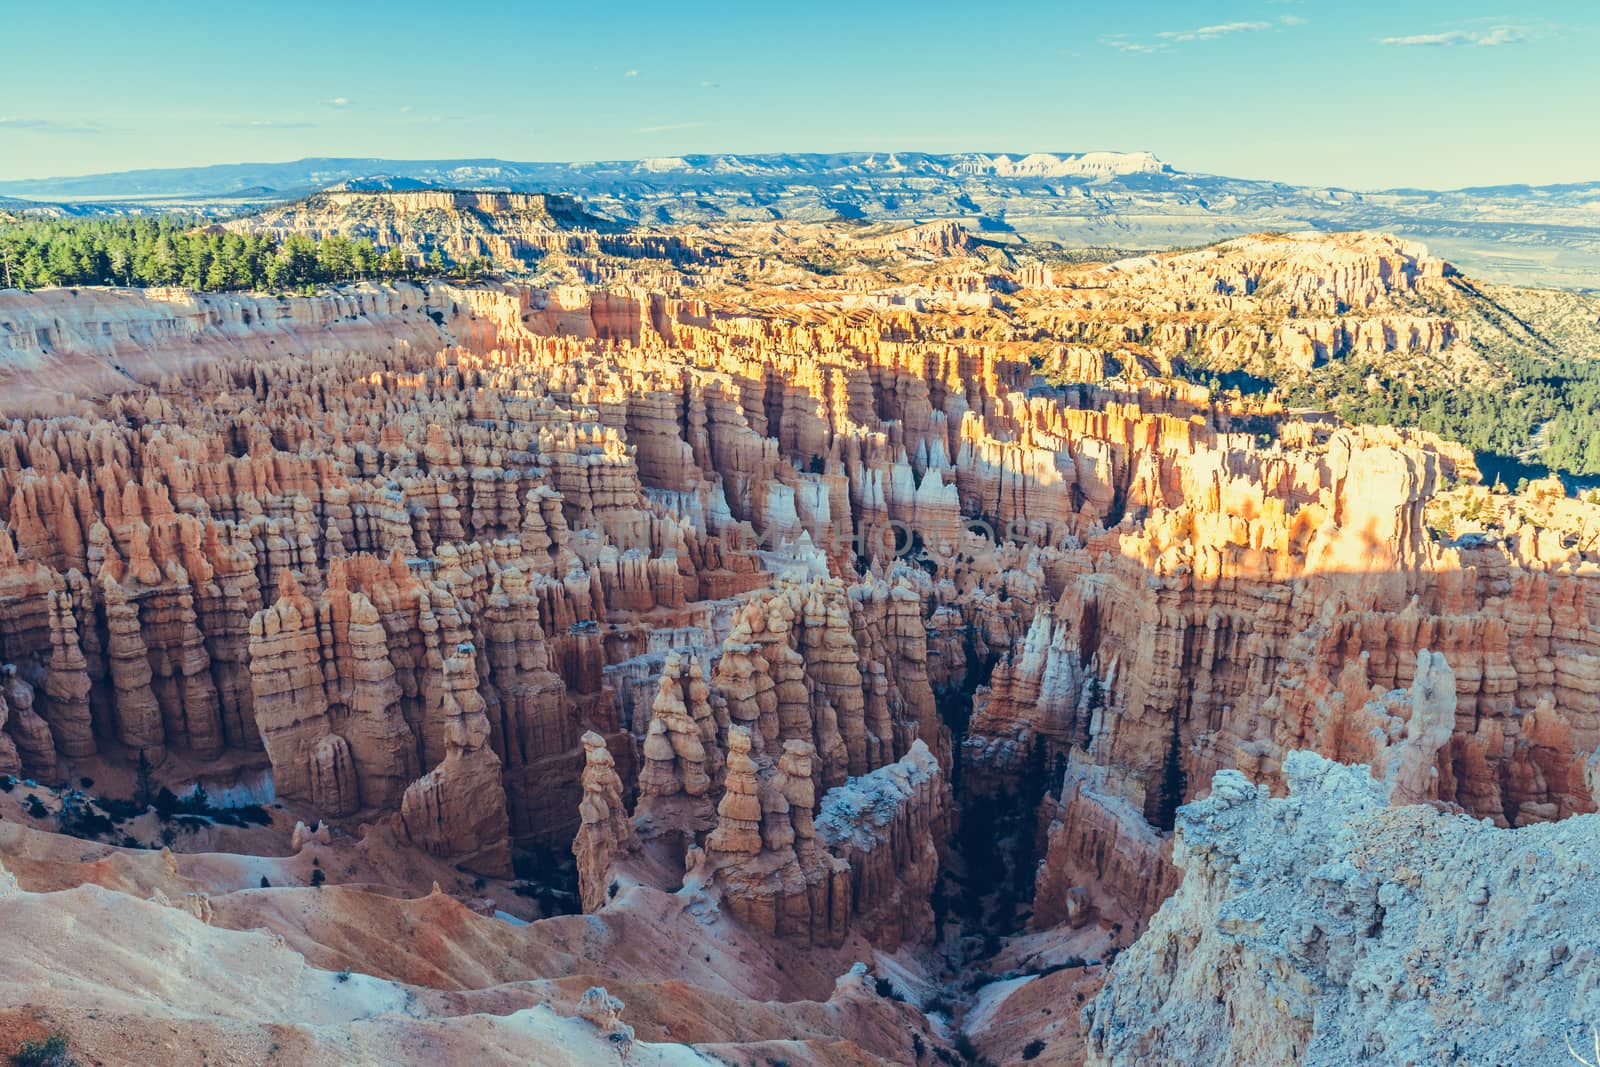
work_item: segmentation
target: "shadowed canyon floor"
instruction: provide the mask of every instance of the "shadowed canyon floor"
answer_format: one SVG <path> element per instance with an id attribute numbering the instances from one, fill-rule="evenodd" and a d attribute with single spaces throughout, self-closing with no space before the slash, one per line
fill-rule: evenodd
<path id="1" fill-rule="evenodd" d="M 356 285 L 307 297 L 86 289 L 0 295 L 0 919 L 20 936 L 0 959 L 0 1050 L 56 1032 L 87 1062 L 1139 1063 L 1170 1055 L 1191 1063 L 1565 1062 L 1564 1042 L 1600 1020 L 1593 945 L 1600 699 L 1600 508 L 1538 481 L 1516 495 L 1483 487 L 1471 451 L 1419 430 L 1361 426 L 1182 380 L 1187 366 L 1315 368 L 1356 356 L 1492 379 L 1495 325 L 1449 265 L 1383 235 L 1258 236 L 1195 253 L 1105 265 L 1023 262 L 950 223 L 904 228 L 777 224 L 562 235 L 577 207 L 527 197 L 493 231 L 456 230 L 458 255 L 545 255 L 562 284 Z"/>

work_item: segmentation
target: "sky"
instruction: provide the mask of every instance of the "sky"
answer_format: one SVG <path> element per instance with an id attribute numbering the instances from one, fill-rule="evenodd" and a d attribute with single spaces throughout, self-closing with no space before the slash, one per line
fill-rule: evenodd
<path id="1" fill-rule="evenodd" d="M 1593 0 L 1274 0 L 966 1 L 636 2 L 632 0 L 339 3 L 335 0 L 0 1 L 5 77 L 0 97 L 0 180 L 314 156 L 547 160 L 624 159 L 703 152 L 1148 150 L 1182 170 L 1362 189 L 1600 180 L 1600 4 Z"/>

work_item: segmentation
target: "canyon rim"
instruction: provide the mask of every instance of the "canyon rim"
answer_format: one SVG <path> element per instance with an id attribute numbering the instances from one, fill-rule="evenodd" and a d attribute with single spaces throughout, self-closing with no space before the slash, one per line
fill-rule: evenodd
<path id="1" fill-rule="evenodd" d="M 1548 3 L 1516 25 L 1464 8 L 1455 22 L 1228 2 L 1210 25 L 1163 1 L 1160 31 L 1122 25 L 1117 11 L 1020 9 L 968 27 L 967 63 L 935 80 L 926 69 L 959 20 L 940 10 L 913 26 L 867 4 L 807 64 L 817 115 L 857 147 L 889 116 L 929 151 L 831 150 L 803 115 L 778 120 L 762 101 L 796 86 L 768 11 L 727 21 L 769 69 L 731 61 L 700 33 L 632 5 L 600 58 L 577 13 L 541 8 L 535 23 L 574 54 L 425 95 L 368 61 L 400 32 L 328 6 L 323 28 L 347 66 L 276 74 L 247 102 L 221 83 L 203 113 L 91 118 L 73 84 L 46 95 L 25 83 L 0 130 L 0 1049 L 14 1064 L 1065 1065 L 1551 1065 L 1584 1060 L 1600 1016 L 1600 244 L 1583 139 L 1503 151 L 1441 98 L 1532 92 L 1593 16 Z M 1323 26 L 1330 57 L 1385 72 L 1432 126 L 1364 111 L 1375 152 L 1354 162 L 1289 131 L 1304 158 L 1373 176 L 1353 190 L 1301 170 L 1282 182 L 1190 171 L 1138 146 L 1159 135 L 1251 173 L 1257 144 L 1315 88 L 1350 111 L 1373 91 L 1301 70 L 1244 135 L 1181 94 L 1199 68 L 1236 87 L 1245 58 L 1269 73 Z M 1025 39 L 1030 19 L 1071 34 L 1075 70 L 1123 75 L 1126 98 L 1068 116 L 1027 47 L 1001 72 L 988 33 Z M 981 152 L 997 133 L 1126 130 L 1127 150 Z M 121 57 L 85 84 L 158 111 L 175 75 Z M 154 47 L 153 28 L 104 10 L 77 30 Z M 186 13 L 199 68 L 237 15 Z M 61 15 L 18 13 L 18 41 L 70 41 Z M 929 131 L 903 94 L 940 104 L 962 146 Z M 241 60 L 282 45 L 277 25 L 234 39 Z M 576 162 L 535 162 L 522 118 Z M 877 43 L 881 84 L 849 61 L 849 41 Z M 486 46 L 477 36 L 440 24 L 428 47 Z M 1188 124 L 1139 107 L 1158 89 Z"/>

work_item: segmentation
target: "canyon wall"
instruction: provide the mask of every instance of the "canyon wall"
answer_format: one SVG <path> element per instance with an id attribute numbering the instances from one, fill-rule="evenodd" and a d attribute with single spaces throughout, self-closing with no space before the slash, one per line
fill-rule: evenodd
<path id="1" fill-rule="evenodd" d="M 1044 791 L 1035 923 L 1096 913 L 1141 925 L 1178 880 L 1169 858 L 1174 813 L 1226 768 L 1281 790 L 1285 754 L 1299 748 L 1373 765 L 1399 791 L 1515 827 L 1593 811 L 1584 763 L 1600 743 L 1600 611 L 1589 512 L 1516 511 L 1485 535 L 1450 539 L 1430 527 L 1429 507 L 1478 478 L 1470 453 L 1422 432 L 1340 425 L 1177 381 L 1119 379 L 1052 387 L 1034 372 L 1039 352 L 1091 348 L 1102 371 L 1118 357 L 1067 312 L 1092 297 L 1114 318 L 1127 277 L 1152 286 L 1150 263 L 1092 269 L 1067 297 L 1055 276 L 997 265 L 966 232 L 939 225 L 883 239 L 759 230 L 746 255 L 695 266 L 610 259 L 615 285 L 362 287 L 307 298 L 70 291 L 0 297 L 8 423 L 0 428 L 0 663 L 9 664 L 0 770 L 49 777 L 78 760 L 102 759 L 183 782 L 211 767 L 269 768 L 278 800 L 351 827 L 381 824 L 428 853 L 500 876 L 525 848 L 578 849 L 582 899 L 603 909 L 616 856 L 694 866 L 752 926 L 829 944 L 849 920 L 889 945 L 930 933 L 922 911 L 957 796 L 1037 796 Z M 1163 264 L 1170 305 L 1140 289 L 1143 312 L 1170 325 L 1249 297 L 1252 316 L 1329 317 L 1357 335 L 1449 282 L 1443 265 L 1389 239 L 1242 242 Z M 793 250 L 857 256 L 863 239 L 897 262 L 898 279 L 814 275 L 797 291 Z M 885 803 L 881 834 L 858 840 L 824 817 L 869 782 Z M 1455 350 L 1443 331 L 1392 336 L 1407 351 Z"/>
<path id="2" fill-rule="evenodd" d="M 1155 916 L 1146 935 L 1118 957 L 1099 996 L 1085 1010 L 1089 1065 L 1139 1064 L 1162 1058 L 1190 1064 L 1567 1063 L 1592 1043 L 1591 1027 L 1600 1009 L 1593 962 L 1600 945 L 1592 856 L 1597 816 L 1585 815 L 1555 823 L 1508 830 L 1422 805 L 1391 807 L 1385 788 L 1362 767 L 1337 765 L 1310 752 L 1294 752 L 1285 761 L 1288 796 L 1276 799 L 1232 769 L 1218 774 L 1208 797 L 1180 811 L 1174 855 L 1184 874 L 1181 887 Z"/>
<path id="3" fill-rule="evenodd" d="M 264 364 L 343 351 L 436 350 L 445 336 L 427 313 L 432 298 L 448 311 L 449 299 L 443 288 L 403 284 L 392 286 L 360 285 L 343 287 L 313 298 L 231 293 L 198 294 L 179 289 L 112 290 L 87 288 L 51 290 L 39 295 L 0 290 L 0 416 L 81 413 L 83 400 L 140 387 L 177 389 L 190 378 L 208 376 L 216 363 L 246 359 Z"/>
<path id="4" fill-rule="evenodd" d="M 997 665 L 988 692 L 979 692 L 967 741 L 974 777 L 1016 784 L 1037 746 L 1051 765 L 1067 765 L 1063 809 L 1051 834 L 1045 876 L 1057 884 L 1069 868 L 1081 872 L 1077 884 L 1125 884 L 1132 917 L 1144 918 L 1154 902 L 1133 870 L 1162 868 L 1159 837 L 1121 832 L 1131 811 L 1155 827 L 1169 827 L 1176 805 L 1201 793 L 1218 768 L 1240 768 L 1257 781 L 1279 783 L 1284 753 L 1306 747 L 1346 762 L 1380 763 L 1387 749 L 1418 732 L 1417 707 L 1442 705 L 1432 719 L 1439 741 L 1421 760 L 1418 799 L 1438 799 L 1507 827 L 1595 810 L 1582 771 L 1600 739 L 1596 564 L 1569 539 L 1512 519 L 1496 539 L 1443 545 L 1425 529 L 1424 506 L 1449 456 L 1412 453 L 1367 432 L 1338 431 L 1312 468 L 1280 467 L 1284 497 L 1261 496 L 1238 479 L 1220 479 L 1209 498 L 1152 513 L 1138 526 L 1089 537 L 1059 574 L 1059 597 L 1037 609 L 1022 643 Z M 1443 693 L 1419 696 L 1421 652 L 1444 658 Z M 1131 849 L 1142 853 L 1137 863 L 1113 860 Z"/>
<path id="5" fill-rule="evenodd" d="M 678 265 L 703 260 L 709 242 L 681 236 L 633 229 L 587 210 L 575 198 L 557 195 L 443 189 L 408 191 L 334 189 L 226 221 L 224 227 L 235 232 L 269 234 L 280 239 L 293 235 L 319 239 L 333 236 L 370 241 L 379 252 L 398 251 L 412 264 L 420 266 L 435 253 L 448 265 L 483 259 L 498 268 L 516 270 L 548 259 L 593 264 L 612 257 L 661 259 Z"/>

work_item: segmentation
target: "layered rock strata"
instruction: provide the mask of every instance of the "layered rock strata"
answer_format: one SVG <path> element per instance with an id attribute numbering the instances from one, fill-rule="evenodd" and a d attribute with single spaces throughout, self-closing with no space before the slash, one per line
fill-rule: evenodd
<path id="1" fill-rule="evenodd" d="M 1136 373 L 1202 349 L 1234 362 L 1333 359 L 1375 348 L 1457 354 L 1462 329 L 1429 311 L 1450 273 L 1419 250 L 1372 237 L 1251 238 L 1212 251 L 1062 274 L 1009 265 L 959 228 L 937 226 L 894 236 L 734 227 L 691 257 L 654 245 L 553 251 L 603 284 L 355 287 L 308 298 L 73 291 L 0 296 L 0 408 L 15 418 L 0 429 L 0 662 L 9 664 L 0 765 L 44 776 L 99 758 L 184 778 L 216 763 L 271 769 L 275 793 L 305 817 L 388 823 L 429 851 L 500 871 L 516 847 L 567 847 L 583 825 L 585 732 L 602 736 L 644 844 L 682 853 L 716 831 L 718 871 L 786 853 L 758 923 L 838 935 L 799 825 L 835 790 L 926 754 L 973 794 L 1035 798 L 1047 787 L 1039 922 L 1091 894 L 1093 908 L 1143 921 L 1172 881 L 1164 857 L 1175 811 L 1227 767 L 1281 788 L 1285 753 L 1300 747 L 1375 765 L 1399 798 L 1436 800 L 1511 827 L 1593 811 L 1585 776 L 1600 739 L 1600 603 L 1591 505 L 1533 508 L 1487 493 L 1505 520 L 1485 535 L 1452 539 L 1430 524 L 1430 506 L 1478 477 L 1468 452 L 1424 433 L 1294 417 L 1264 402 Z M 1057 356 L 1106 379 L 1047 387 L 1035 367 Z M 835 276 L 802 266 L 868 252 L 892 265 Z M 921 847 L 900 852 L 912 885 L 926 882 Z"/>
<path id="2" fill-rule="evenodd" d="M 1100 994 L 1084 1011 L 1089 1065 L 1136 1064 L 1163 1057 L 1196 1064 L 1573 1063 L 1567 1045 L 1586 1050 L 1600 1002 L 1592 977 L 1600 933 L 1591 858 L 1597 815 L 1509 830 L 1423 805 L 1390 807 L 1386 788 L 1363 767 L 1342 766 L 1305 751 L 1285 760 L 1288 796 L 1276 799 L 1234 770 L 1219 772 L 1206 799 L 1180 810 L 1174 858 L 1183 871 L 1182 885 L 1155 916 L 1146 935 L 1118 957 Z"/>

